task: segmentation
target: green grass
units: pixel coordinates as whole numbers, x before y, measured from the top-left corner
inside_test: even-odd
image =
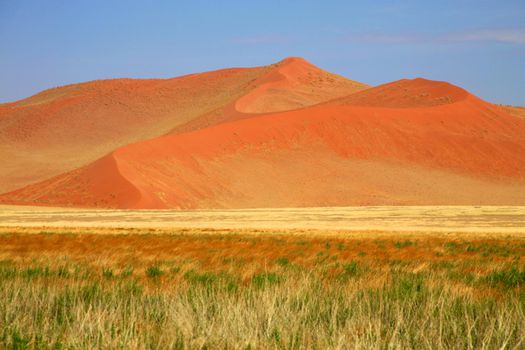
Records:
[[[221,236],[222,243],[211,241],[214,236],[174,236],[173,240],[160,237],[155,249],[151,248],[158,236],[152,235],[146,248],[142,237],[125,237],[112,240],[112,247],[121,244],[119,248],[100,255],[100,245],[90,244],[97,249],[85,255],[76,254],[72,240],[68,245],[71,250],[38,255],[39,251],[21,256],[6,243],[0,262],[0,349],[329,349],[479,349],[523,349],[525,341],[525,245],[518,241],[442,240],[406,239],[402,237],[352,240],[293,238]],[[53,240],[49,247],[56,248]]]
[[[113,278],[114,276],[113,270],[110,268],[105,268],[104,270],[103,268],[102,274],[104,277],[109,278]]]
[[[150,278],[157,278],[161,276],[164,273],[159,266],[155,265],[151,266],[149,266],[146,270],[146,276]]]
[[[276,260],[276,264],[277,264],[283,267],[288,266],[290,263],[289,259],[286,257],[280,257]]]
[[[424,272],[410,272],[411,266],[398,266],[389,272],[385,282],[373,287],[369,282],[379,275],[379,271],[355,261],[339,264],[338,273],[332,276],[324,273],[332,264],[321,267],[257,272],[245,278],[225,271],[199,271],[191,268],[182,273],[165,274],[159,265],[148,266],[143,279],[130,274],[116,273],[109,266],[101,273],[86,273],[91,267],[64,277],[63,270],[74,271],[74,266],[65,266],[55,269],[45,266],[0,266],[0,348],[14,349],[153,348],[284,348],[405,348],[409,349],[464,348],[519,348],[525,340],[525,295],[522,288],[525,281],[525,269],[512,266],[478,276],[472,287],[504,289],[502,298],[480,297],[454,292],[440,273],[458,269],[454,264],[439,264]],[[151,286],[152,277],[158,282]]]
[[[254,274],[251,280],[252,284],[257,288],[261,288],[272,285],[277,284],[281,282],[283,278],[279,275],[275,273],[270,273],[264,272],[266,273],[260,273]]]
[[[415,245],[415,242],[408,240],[404,240],[406,241],[396,241],[394,244],[397,249],[401,249]]]
[[[358,263],[353,261],[348,263],[343,264],[343,269],[341,273],[339,274],[338,278],[341,280],[346,282],[349,279],[357,276],[361,269],[358,265]]]
[[[509,269],[502,269],[494,271],[487,275],[482,278],[481,281],[490,285],[494,287],[503,287],[508,289],[518,287],[525,285],[525,266],[520,269],[515,266]]]

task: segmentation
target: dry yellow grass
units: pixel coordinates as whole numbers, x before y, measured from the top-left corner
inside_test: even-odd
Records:
[[[522,348],[525,339],[525,257],[525,239],[517,235],[476,235],[472,233],[445,235],[429,232],[391,233],[308,231],[243,230],[104,228],[4,228],[0,233],[0,348],[187,348],[292,349],[315,348],[339,349],[354,348],[425,348],[429,349],[468,348]]]
[[[398,207],[279,209],[229,211],[108,211],[73,209],[4,207],[0,211],[0,348],[101,348],[162,349],[166,348],[297,349],[395,348],[432,349],[522,348],[525,343],[525,238],[523,207]]]

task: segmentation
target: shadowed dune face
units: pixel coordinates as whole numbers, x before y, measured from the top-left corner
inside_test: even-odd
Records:
[[[360,95],[365,95],[368,105],[337,104],[341,100],[292,111],[266,114],[185,133],[171,135],[131,144],[111,153],[114,163],[97,162],[75,171],[0,197],[4,202],[135,208],[222,208],[351,205],[374,204],[523,204],[525,200],[525,121],[507,114],[497,107],[482,101],[463,90],[444,83],[417,80],[403,82],[403,90],[429,92],[417,105],[408,108],[404,93],[387,96],[388,89],[381,87],[358,93],[358,101],[364,100]],[[374,99],[390,101],[390,107],[376,107]],[[110,178],[114,183],[114,191],[103,188]],[[446,103],[435,104],[436,99],[443,102],[443,95],[450,96]]]
[[[126,144],[157,137],[169,133],[187,132],[231,120],[250,117],[235,108],[237,101],[242,100],[242,106],[250,112],[261,108],[261,101],[275,101],[279,108],[290,109],[296,106],[304,106],[331,99],[362,89],[367,86],[323,71],[301,59],[287,59],[277,64],[263,67],[228,69],[168,79],[121,79],[97,81],[50,89],[18,102],[0,105],[0,156],[3,166],[0,170],[0,193],[16,189],[83,166]],[[310,77],[325,82],[320,84],[303,80]],[[267,88],[268,83],[275,80],[277,89]],[[264,102],[265,107],[272,110],[275,106]]]

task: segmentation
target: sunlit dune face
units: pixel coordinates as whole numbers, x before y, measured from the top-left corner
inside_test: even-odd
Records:
[[[238,111],[246,113],[266,113],[290,110],[302,108],[351,94],[366,89],[367,85],[347,79],[320,69],[301,58],[290,58],[277,63],[269,73],[258,79],[255,83],[257,87],[235,102],[235,107]]]

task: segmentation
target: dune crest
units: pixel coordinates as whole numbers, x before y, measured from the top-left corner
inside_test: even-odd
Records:
[[[336,104],[370,106],[378,107],[395,108],[429,107],[454,103],[468,98],[473,96],[463,89],[446,82],[434,81],[422,78],[404,79],[385,84],[356,93],[331,102],[330,103]]]
[[[347,79],[320,69],[302,58],[290,57],[276,63],[268,73],[260,77],[256,82],[257,87],[236,101],[235,108],[238,112],[251,113],[263,113],[276,112],[306,107],[335,98],[348,95],[368,88],[367,85]]]

